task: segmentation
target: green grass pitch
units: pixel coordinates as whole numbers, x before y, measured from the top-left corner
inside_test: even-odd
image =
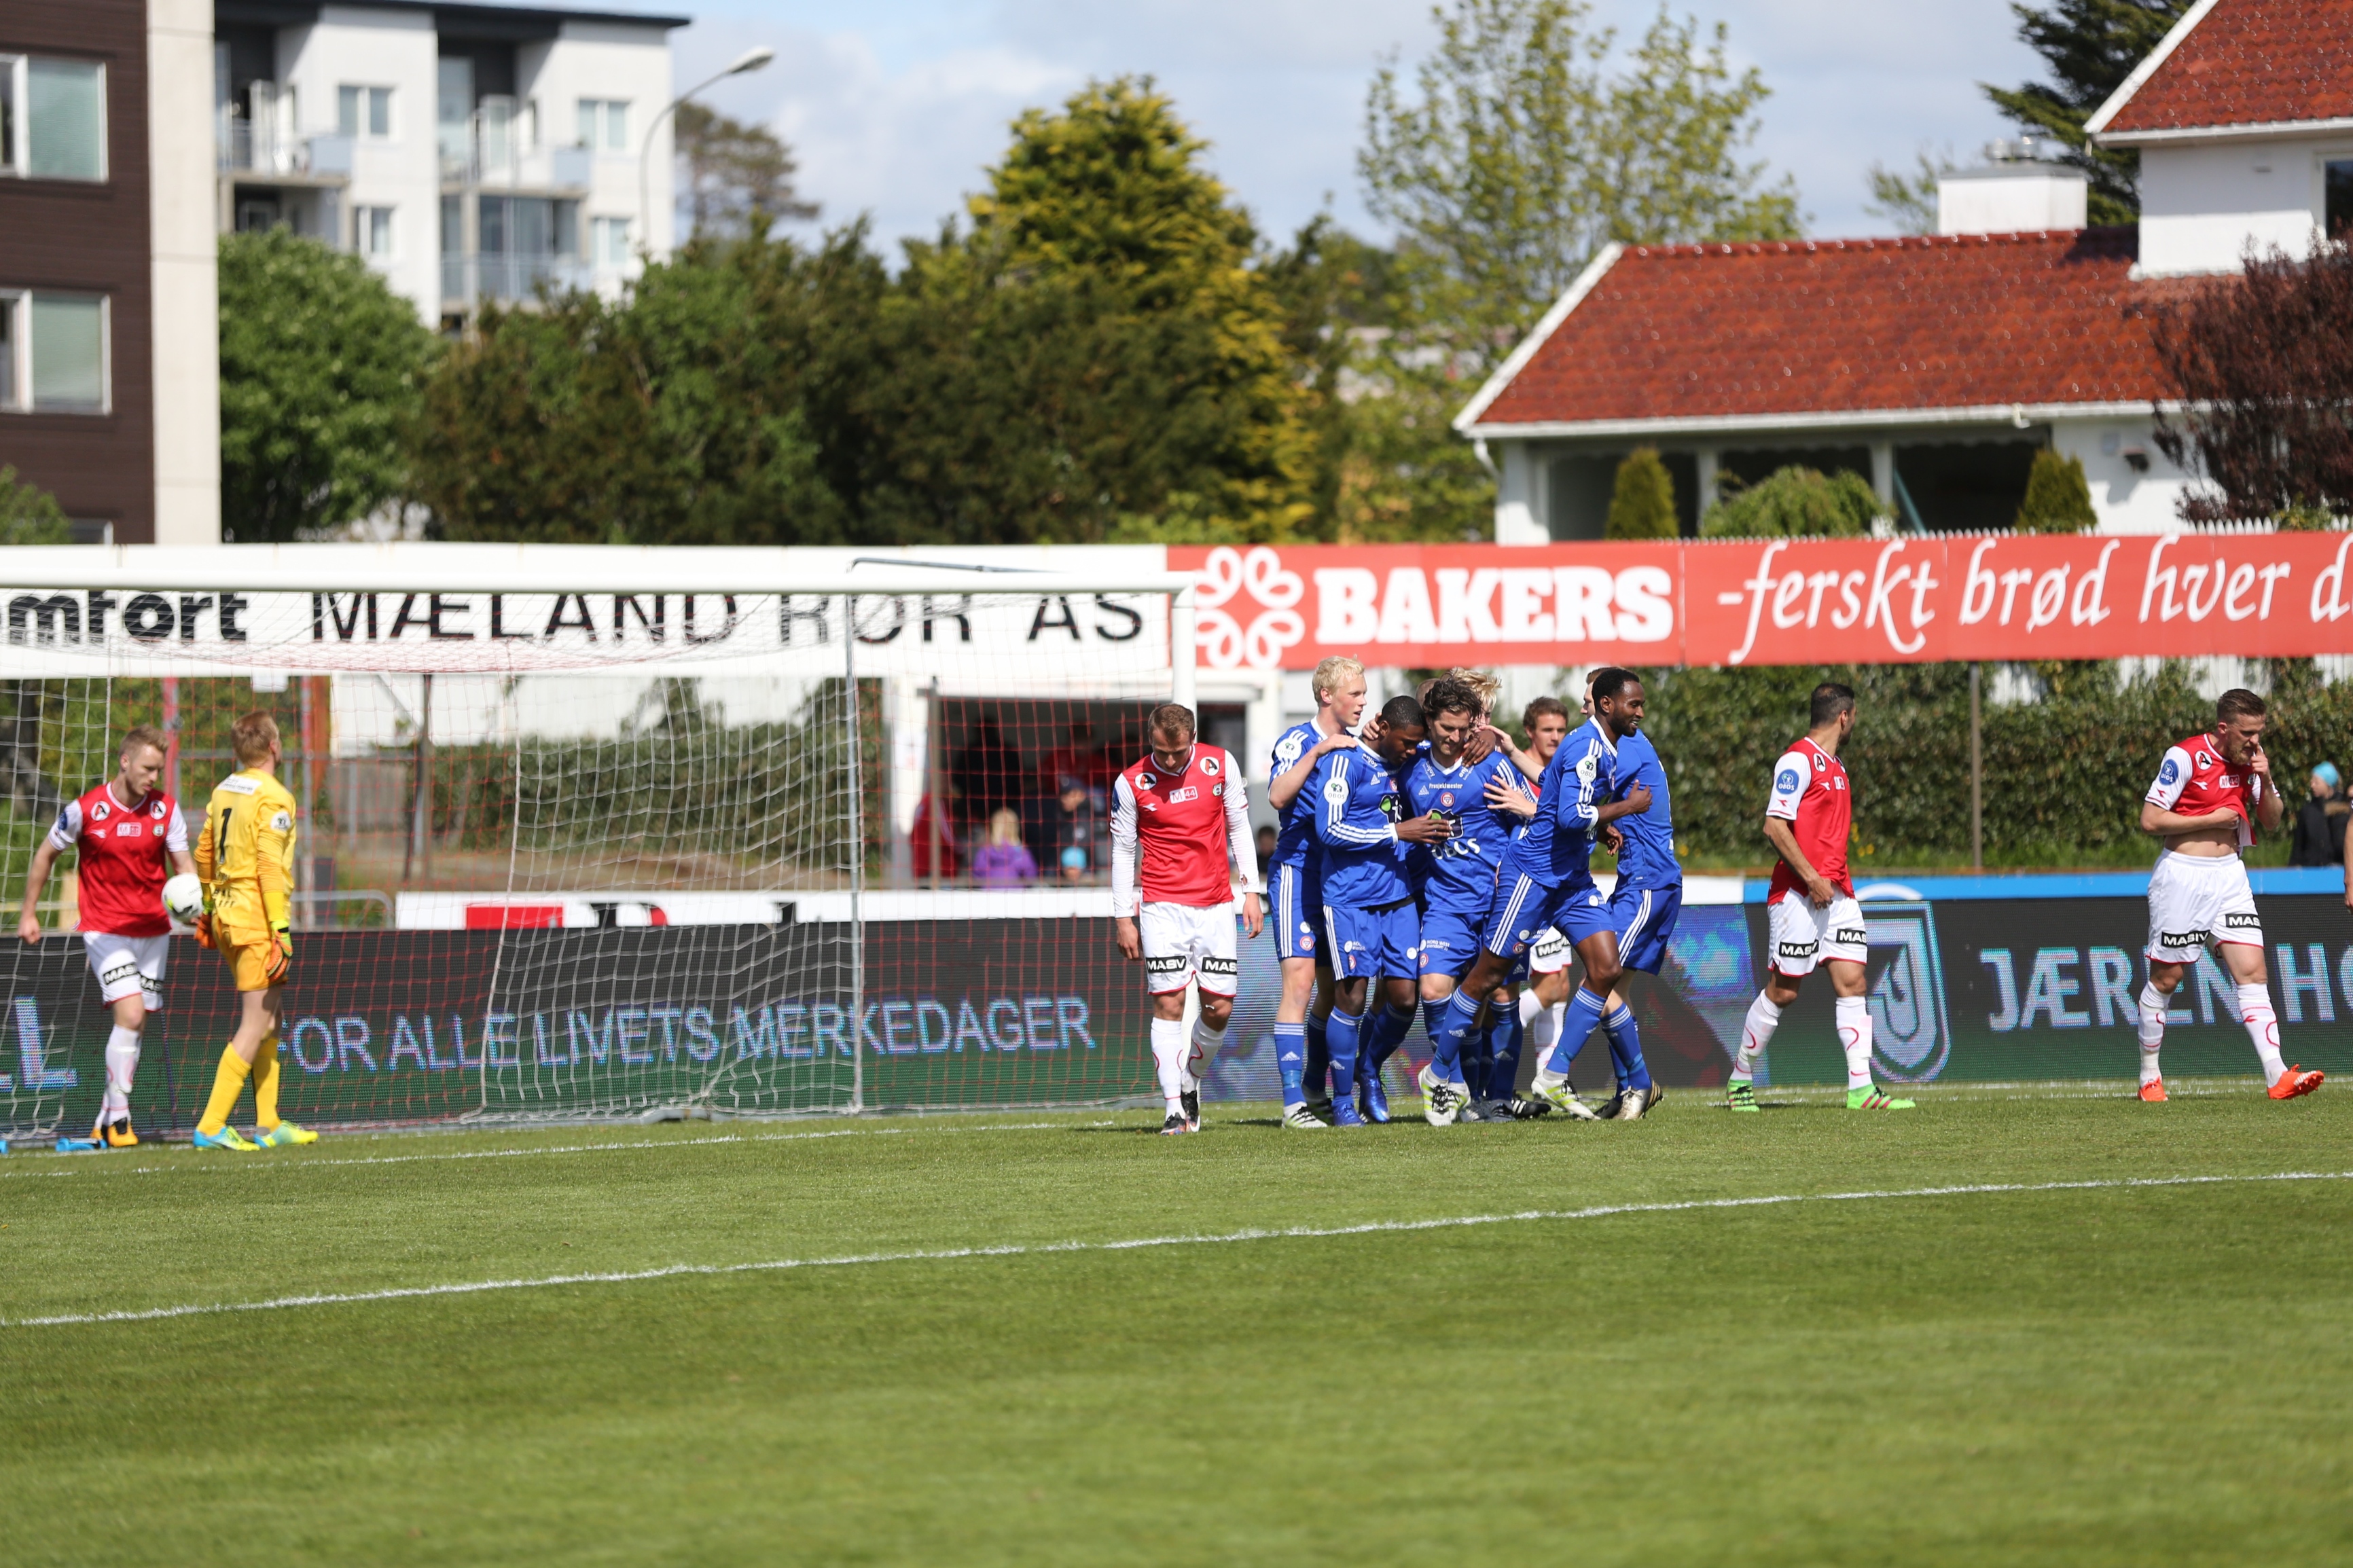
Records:
[[[1264,1107],[1213,1107],[1201,1136],[1161,1140],[1140,1113],[349,1137],[256,1157],[167,1151],[0,1159],[0,1558],[9,1563],[2344,1563],[2353,1537],[2353,1085],[2280,1106],[2238,1082],[2152,1107],[2105,1091],[1928,1089],[1916,1114],[1850,1115],[1825,1096],[1780,1092],[1767,1115],[1737,1118],[1683,1093],[1645,1123],[1282,1132]],[[89,1322],[29,1320],[651,1269],[869,1259]]]

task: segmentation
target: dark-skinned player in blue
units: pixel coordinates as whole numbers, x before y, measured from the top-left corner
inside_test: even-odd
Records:
[[[1609,904],[1621,973],[1606,993],[1602,1021],[1617,1080],[1617,1096],[1602,1112],[1604,1119],[1638,1120],[1663,1098],[1663,1090],[1654,1084],[1643,1058],[1636,1022],[1628,1003],[1625,975],[1638,971],[1656,975],[1665,957],[1683,900],[1683,871],[1676,855],[1667,779],[1654,746],[1641,731],[1645,702],[1639,682],[1620,692],[1615,795],[1621,800],[1638,787],[1649,793],[1649,806],[1619,818],[1613,825],[1618,837],[1617,881]]]

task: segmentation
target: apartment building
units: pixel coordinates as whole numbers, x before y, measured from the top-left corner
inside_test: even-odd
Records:
[[[211,46],[209,0],[13,0],[0,7],[0,462],[58,498],[83,541],[207,542],[219,537],[216,282],[205,65]]]
[[[223,230],[286,226],[366,258],[428,322],[456,328],[484,302],[530,300],[541,284],[615,290],[639,268],[642,255],[667,256],[673,239],[669,33],[688,18],[535,7],[385,0],[343,5],[301,0],[216,0],[212,74],[219,226]]]

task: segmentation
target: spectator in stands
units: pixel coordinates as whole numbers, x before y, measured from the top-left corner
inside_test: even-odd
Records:
[[[1001,807],[989,818],[987,841],[973,856],[972,873],[975,881],[983,887],[1018,887],[1037,879],[1038,864],[1022,840],[1019,815],[1009,807]]]
[[[2308,799],[2299,810],[2293,833],[2289,861],[2294,866],[2333,867],[2343,865],[2349,806],[2344,798],[2340,774],[2332,763],[2323,762],[2311,771]]]
[[[1098,843],[1104,829],[1104,819],[1096,798],[1082,777],[1065,774],[1057,780],[1058,794],[1035,803],[1035,819],[1029,837],[1039,862],[1058,868],[1064,881],[1083,881],[1103,863]]]
[[[1067,742],[1045,753],[1038,774],[1048,791],[1058,792],[1060,779],[1071,776],[1092,784],[1092,773],[1098,763],[1099,752],[1091,743],[1091,725],[1082,717],[1069,724]]]
[[[934,802],[928,791],[919,800],[910,835],[912,872],[918,879],[944,880],[955,877],[960,863],[954,826],[944,816],[937,826],[937,872],[934,868]]]
[[[1257,858],[1261,873],[1263,880],[1278,841],[1277,829],[1271,826],[1261,826],[1257,831],[1255,841]]]
[[[1004,738],[994,714],[984,713],[973,735],[956,755],[951,775],[965,823],[987,824],[1001,806],[1017,805],[1023,794],[1020,752]]]

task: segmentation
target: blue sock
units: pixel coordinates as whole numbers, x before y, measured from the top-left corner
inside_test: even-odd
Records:
[[[1344,1013],[1335,1006],[1329,1016],[1326,1033],[1332,1094],[1336,1100],[1352,1100],[1355,1095],[1362,1019]]]
[[[1304,1024],[1276,1022],[1272,1028],[1282,1085],[1282,1101],[1287,1109],[1303,1104],[1304,1098],[1304,1069],[1305,1027]]]
[[[1546,1071],[1563,1077],[1602,1018],[1603,1002],[1580,984],[1574,992],[1567,1009],[1559,1038],[1545,1064]]]
[[[1377,1074],[1400,1046],[1410,1029],[1415,1015],[1410,1005],[1401,1008],[1392,1005],[1385,1007],[1372,1021],[1365,1035],[1369,1044],[1359,1068],[1366,1075]]]
[[[1431,1031],[1432,1074],[1440,1080],[1454,1085],[1465,1084],[1460,1062],[1461,1042],[1474,1025],[1480,1005],[1458,990],[1448,1001],[1437,1028]]]
[[[1475,1097],[1482,1092],[1493,1061],[1493,1033],[1495,1026],[1494,1009],[1489,1008],[1486,1016],[1463,1038],[1460,1061],[1467,1091]]]
[[[1486,1083],[1487,1098],[1498,1100],[1510,1100],[1515,1092],[1518,1062],[1524,1040],[1524,1025],[1516,1003],[1501,1005],[1491,1020],[1492,1058],[1489,1064]]]
[[[1305,1050],[1303,1091],[1310,1100],[1320,1100],[1326,1096],[1330,1056],[1327,1038],[1328,1020],[1311,1012],[1304,1025]]]
[[[1652,1085],[1642,1054],[1637,1025],[1630,1007],[1621,1003],[1605,1016],[1603,1019],[1620,1091],[1631,1088],[1648,1090]]]

